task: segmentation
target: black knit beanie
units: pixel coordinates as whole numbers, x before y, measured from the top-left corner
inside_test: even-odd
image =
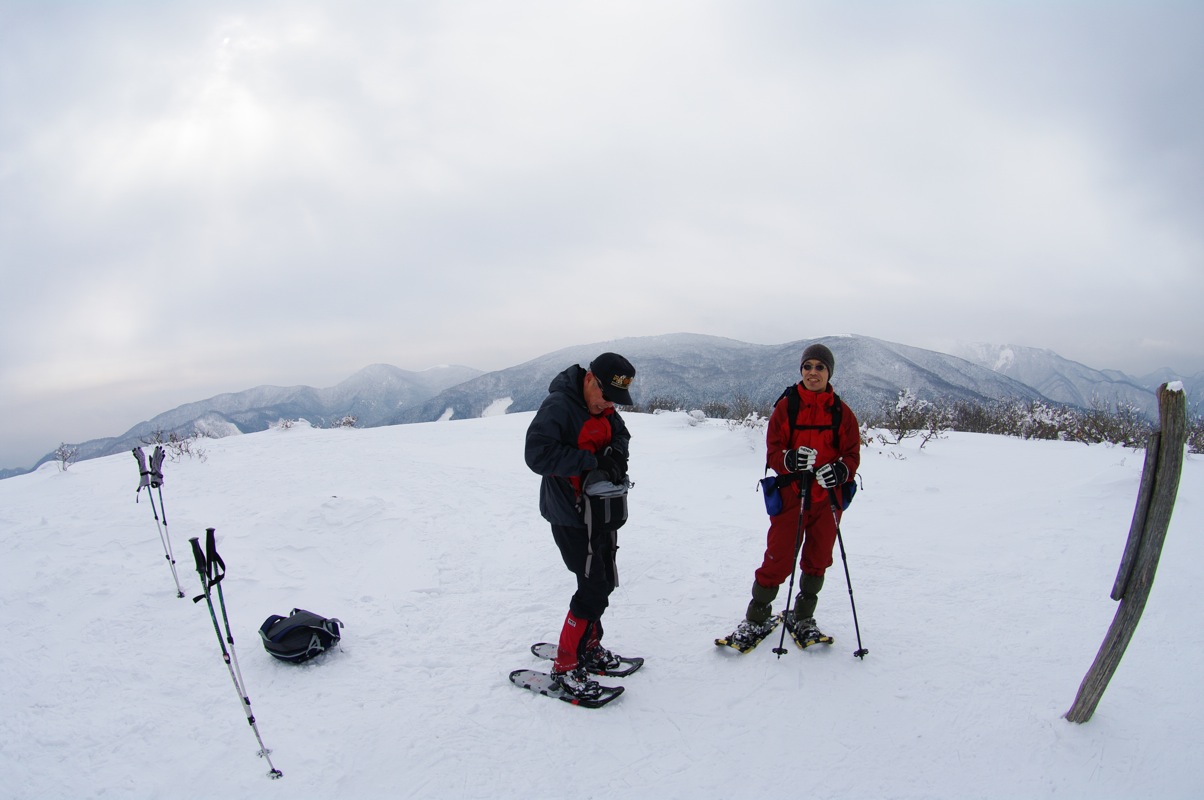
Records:
[[[824,345],[819,343],[815,343],[807,347],[803,352],[800,362],[800,371],[802,367],[802,364],[809,360],[818,360],[824,363],[827,367],[829,379],[834,372],[834,357],[830,349]]]

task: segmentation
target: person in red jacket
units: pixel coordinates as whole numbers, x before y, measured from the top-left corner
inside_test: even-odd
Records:
[[[834,392],[830,380],[836,362],[830,348],[816,342],[804,350],[800,365],[801,380],[777,402],[768,421],[766,439],[767,465],[777,473],[782,501],[781,511],[771,517],[762,565],[757,570],[745,618],[730,638],[744,644],[755,644],[775,626],[771,606],[783,582],[791,576],[796,556],[802,573],[794,611],[785,608],[782,620],[799,643],[829,642],[833,640],[820,632],[814,617],[827,568],[833,563],[833,552],[841,512],[841,487],[854,477],[860,462],[860,430],[855,414]],[[795,420],[789,419],[791,407],[798,406]],[[797,403],[788,393],[797,394]]]
[[[549,384],[549,392],[529,426],[525,443],[525,462],[531,470],[542,476],[539,505],[541,514],[551,525],[553,536],[567,569],[576,575],[576,586],[558,642],[558,655],[552,667],[552,678],[566,692],[580,698],[597,697],[602,687],[589,674],[603,674],[619,666],[622,659],[601,645],[603,631],[601,619],[617,582],[617,530],[626,519],[595,520],[594,505],[587,496],[597,481],[620,487],[627,485],[630,433],[615,406],[633,404],[629,389],[636,371],[627,359],[615,353],[602,353],[591,362],[588,370],[574,364],[557,375]]]

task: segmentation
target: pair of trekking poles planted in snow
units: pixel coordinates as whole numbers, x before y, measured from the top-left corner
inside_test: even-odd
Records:
[[[814,475],[811,469],[801,473],[798,480],[800,485],[800,507],[794,549],[794,564],[792,568],[785,609],[790,609],[795,576],[802,544],[804,515],[810,507],[810,490]],[[836,529],[850,600],[858,647],[853,656],[863,659],[869,652],[862,644],[847,559],[840,527],[840,522],[837,510],[837,497],[835,488],[828,488],[830,507]],[[772,650],[779,658],[788,651],[784,648],[785,628],[784,624],[779,646]]]
[[[221,582],[225,575],[225,563],[217,552],[215,542],[215,529],[207,528],[205,549],[201,547],[198,536],[190,539],[197,572],[202,586],[202,594],[193,598],[194,603],[205,599],[223,657],[238,695],[239,700],[260,747],[257,755],[266,759],[270,769],[269,776],[274,779],[282,777],[282,772],[272,764],[269,751],[261,737],[237,659],[227,614]],[[134,448],[133,454],[139,464],[140,482],[137,493],[147,488],[160,537],[175,583],[179,599],[185,596],[180,584],[168,533],[166,513],[162,495],[163,476],[162,471],[164,452],[162,446],[156,446],[148,464],[141,448]],[[218,621],[211,590],[216,587],[225,633],[224,639]],[[152,488],[158,492],[159,503],[156,509]]]
[[[162,446],[156,446],[151,456],[149,464],[141,447],[133,448],[132,453],[138,463],[140,480],[136,493],[136,503],[143,487],[147,489],[156,525],[177,590],[177,597],[181,599],[185,596],[179,581],[174,556],[171,548],[167,525],[167,517],[162,494],[163,477],[162,466],[165,455]],[[159,497],[159,503],[157,508],[152,490],[157,490]],[[160,509],[162,509],[162,521],[160,521]]]

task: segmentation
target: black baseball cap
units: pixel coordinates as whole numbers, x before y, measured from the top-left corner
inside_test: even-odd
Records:
[[[589,371],[598,379],[604,399],[619,405],[629,406],[633,404],[629,389],[636,373],[634,368],[628,360],[618,354],[607,352],[601,354],[590,363]]]

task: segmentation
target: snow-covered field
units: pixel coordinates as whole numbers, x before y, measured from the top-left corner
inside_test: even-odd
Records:
[[[864,485],[842,526],[866,659],[860,660],[839,552],[820,602],[818,618],[837,644],[778,657],[765,645],[745,657],[712,645],[740,619],[764,540],[762,433],[713,421],[693,425],[687,414],[625,415],[633,434],[631,520],[620,534],[620,585],[606,618],[610,647],[649,659],[622,697],[602,710],[584,710],[518,689],[506,680],[511,669],[538,665],[527,646],[557,636],[573,584],[537,511],[537,478],[522,463],[523,438],[531,413],[359,430],[280,429],[200,443],[208,457],[164,465],[168,529],[187,599],[179,599],[145,492],[136,504],[137,465],[128,453],[0,481],[0,681],[0,795],[15,798],[684,798],[788,796],[849,798],[1112,797],[1204,797],[1204,635],[1199,597],[1204,558],[1204,462],[1188,457],[1157,580],[1135,637],[1092,721],[1078,726],[1063,719],[1116,611],[1110,593],[1136,499],[1143,454],[1122,448],[956,434],[927,446],[867,447],[863,457]],[[212,526],[228,570],[223,589],[253,710],[282,779],[270,781],[218,647],[187,544]],[[275,662],[264,652],[256,632],[264,618],[297,606],[339,618],[346,624],[342,648],[301,667]]]

